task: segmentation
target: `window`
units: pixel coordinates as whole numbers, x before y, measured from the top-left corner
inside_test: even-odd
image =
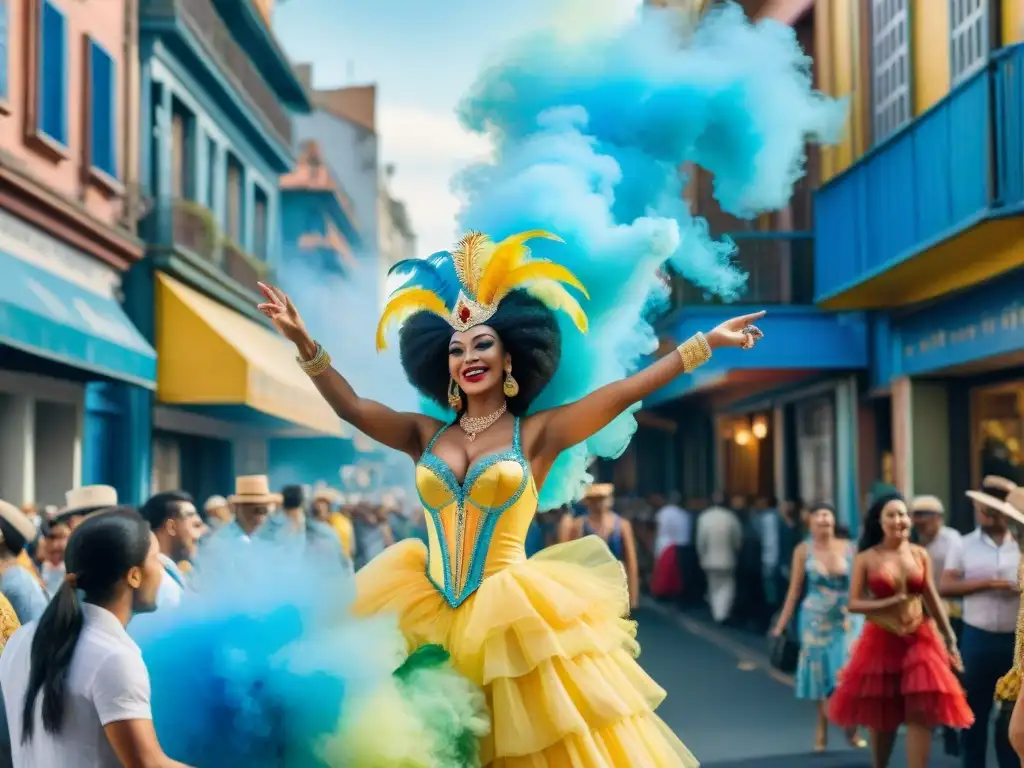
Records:
[[[37,130],[47,138],[64,147],[68,146],[68,106],[67,102],[68,60],[68,38],[66,17],[51,0],[38,0],[40,4],[39,45],[37,71]]]
[[[984,67],[989,53],[990,41],[989,0],[950,0],[950,63],[951,85],[955,86]]]
[[[117,178],[117,136],[116,64],[110,55],[95,41],[89,40],[87,53],[90,79],[89,89],[90,101],[90,162],[91,166],[112,178]]]
[[[215,202],[219,147],[212,137],[207,137],[207,153],[206,196],[203,202],[211,211],[215,209]]]
[[[257,186],[254,191],[253,227],[254,225],[253,254],[262,261],[267,261],[268,209],[268,199],[266,193]]]
[[[0,100],[7,100],[9,96],[9,36],[10,32],[9,15],[9,0],[0,0]]]
[[[242,233],[244,210],[243,196],[244,192],[243,173],[242,166],[236,158],[229,154],[227,161],[226,196],[226,234],[240,247],[243,243]]]
[[[877,143],[888,137],[911,119],[910,90],[910,74],[908,0],[872,0],[873,59],[874,138]]]
[[[195,119],[177,99],[172,99],[171,122],[171,194],[174,199],[195,199]]]
[[[834,403],[831,396],[796,404],[797,450],[799,490],[800,497],[812,503],[834,503],[835,473],[834,447],[835,443],[835,420]]]

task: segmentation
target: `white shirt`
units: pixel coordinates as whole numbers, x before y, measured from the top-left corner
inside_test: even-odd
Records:
[[[1020,551],[1018,544],[1011,535],[1007,534],[999,546],[979,528],[962,538],[958,545],[952,547],[946,559],[945,570],[961,573],[966,581],[991,579],[1017,582]],[[963,620],[966,625],[992,633],[1011,633],[1015,631],[1020,596],[1012,592],[984,591],[963,597]]]
[[[655,557],[660,557],[664,550],[673,546],[688,546],[691,541],[691,515],[676,505],[668,504],[659,509],[655,516],[656,524]]]
[[[157,596],[157,608],[174,607],[180,604],[184,593],[185,578],[178,565],[165,555],[161,553],[160,558],[164,568]]]
[[[766,510],[759,513],[757,519],[761,535],[761,558],[763,567],[770,568],[777,566],[780,554],[779,527],[781,522],[778,512],[774,510]]]
[[[932,563],[933,573],[940,575],[946,568],[946,563],[952,549],[960,545],[962,540],[962,535],[955,529],[944,525],[939,530],[935,537],[925,548]]]
[[[105,609],[83,603],[84,624],[68,671],[63,726],[60,735],[50,735],[43,729],[41,715],[42,693],[36,699],[33,737],[26,745],[22,743],[22,710],[29,677],[31,645],[38,623],[32,621],[14,633],[0,657],[0,680],[11,737],[13,764],[22,768],[123,768],[102,730],[106,724],[127,720],[151,720],[150,679],[140,650],[114,615]]]
[[[696,544],[700,566],[706,570],[735,570],[738,555],[743,539],[742,526],[736,514],[721,507],[711,507],[702,513],[697,521]]]

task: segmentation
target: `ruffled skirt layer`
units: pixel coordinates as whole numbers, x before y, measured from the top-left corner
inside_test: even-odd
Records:
[[[482,762],[495,768],[608,768],[622,766],[692,768],[699,763],[653,712],[666,694],[636,663],[635,624],[623,618],[628,612],[628,594],[622,566],[596,536],[550,548],[488,576],[474,595],[457,609],[452,609],[426,578],[426,548],[420,541],[406,541],[390,548],[357,574],[357,612],[362,614],[395,613],[410,646],[438,643],[449,650],[455,669],[483,688],[492,719],[491,732],[482,741]]]
[[[829,717],[835,724],[846,727],[861,726],[882,732],[894,732],[905,722],[934,727],[942,725],[957,729],[969,727],[975,720],[960,683],[951,669],[949,656],[932,622],[926,622],[911,635],[901,636],[868,622],[853,649],[851,659],[839,676],[837,688],[829,702]]]

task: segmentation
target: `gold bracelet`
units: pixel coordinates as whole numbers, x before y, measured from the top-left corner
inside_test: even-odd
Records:
[[[296,357],[296,360],[302,370],[310,377],[315,377],[326,371],[331,365],[331,357],[321,345],[317,342],[316,347],[316,352],[310,360],[302,360],[301,357]]]
[[[710,360],[712,355],[712,350],[703,332],[699,332],[677,347],[677,351],[683,363],[685,373],[689,373]]]

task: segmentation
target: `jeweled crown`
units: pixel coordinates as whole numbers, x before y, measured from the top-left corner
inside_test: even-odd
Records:
[[[426,311],[441,317],[456,331],[462,331],[487,322],[497,311],[502,299],[515,289],[523,289],[555,311],[560,310],[567,313],[581,332],[587,331],[587,318],[577,300],[564,286],[571,286],[589,298],[585,288],[569,270],[551,261],[531,258],[530,250],[525,244],[529,239],[542,238],[563,242],[556,236],[543,230],[532,230],[511,236],[495,244],[488,236],[478,232],[468,232],[451,252],[441,252],[427,259],[404,260],[393,267],[388,274],[408,277],[389,299],[378,324],[376,343],[379,351],[386,347],[386,332],[392,322],[400,322],[417,313]]]

